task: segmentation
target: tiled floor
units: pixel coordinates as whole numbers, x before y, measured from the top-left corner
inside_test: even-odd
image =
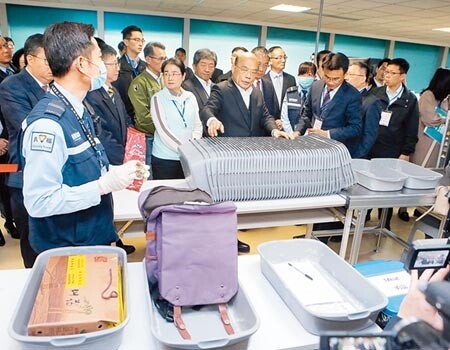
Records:
[[[301,235],[305,233],[306,226],[288,226],[286,227],[281,227],[261,229],[254,229],[243,232],[239,232],[239,238],[251,246],[251,254],[257,253],[257,245],[266,241],[284,239],[290,239],[294,236]],[[399,259],[401,255],[403,248],[393,240],[385,237],[382,238],[380,250],[377,252],[373,252],[376,245],[376,236],[373,234],[364,234],[359,257],[359,262],[364,261],[378,259]],[[6,239],[6,245],[0,248],[0,269],[8,269],[23,268],[20,252],[19,241],[12,238],[2,229]],[[143,260],[145,253],[145,239],[143,235],[137,235],[129,236],[126,233],[123,241],[127,244],[132,244],[136,246],[136,252],[128,256],[129,262],[138,262]],[[395,214],[391,224],[393,231],[405,238],[406,238],[413,223],[413,216],[408,223],[399,220]],[[341,243],[328,243],[333,250],[338,251]],[[377,223],[371,220],[367,225],[372,226]],[[142,226],[139,223],[137,227]],[[412,209],[409,213],[412,214]],[[372,217],[375,217],[375,212]],[[0,226],[2,228],[3,222]]]

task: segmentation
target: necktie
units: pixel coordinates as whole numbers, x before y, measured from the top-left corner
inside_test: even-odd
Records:
[[[14,72],[11,68],[7,67],[9,68],[6,68],[6,73],[9,77],[9,75],[13,75],[14,73]]]
[[[308,90],[302,89],[302,102],[303,104],[306,100],[306,95],[308,94]]]
[[[113,102],[113,103],[115,102],[114,97],[114,93],[115,95],[114,89],[111,87],[109,87],[107,92],[109,96]]]
[[[326,93],[323,99],[322,106],[326,105],[330,100],[330,92],[333,90],[329,90],[327,87],[326,92]]]

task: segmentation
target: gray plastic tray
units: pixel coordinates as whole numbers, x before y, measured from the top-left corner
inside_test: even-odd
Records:
[[[129,305],[128,295],[127,270],[127,257],[125,251],[120,248],[104,246],[89,246],[87,247],[72,247],[51,249],[39,254],[20,297],[9,326],[9,333],[11,337],[19,342],[24,350],[36,349],[81,350],[92,350],[103,349],[114,350],[119,348],[122,338],[124,328],[129,320],[129,315],[126,308],[124,321],[116,327],[95,332],[76,335],[58,336],[28,336],[27,331],[27,327],[39,286],[48,260],[50,256],[58,256],[99,253],[118,253],[119,261],[122,267],[123,292],[125,305]]]
[[[373,162],[373,161],[362,159],[352,159],[352,168],[356,178],[357,183],[373,191],[398,191],[402,189],[407,178],[407,176],[393,169],[383,166],[383,164]]]
[[[191,340],[184,340],[173,323],[165,321],[160,315],[150,297],[149,289],[147,283],[148,306],[150,311],[151,325],[151,330],[154,336],[158,341],[172,349],[201,349],[220,348],[247,340],[259,327],[259,320],[248,298],[243,289],[239,287],[238,293],[232,298],[228,304],[228,312],[235,334],[231,335],[227,334],[220,320],[219,311],[216,305],[204,306],[199,310],[194,310],[188,307],[182,309],[182,315],[184,323],[192,338]],[[146,269],[144,260],[144,274],[143,278],[147,279]]]
[[[306,330],[317,335],[326,331],[336,331],[359,330],[372,325],[378,314],[387,304],[387,298],[350,265],[328,247],[322,243],[315,240],[301,239],[299,240],[273,241],[261,244],[258,248],[261,259],[261,271]],[[296,267],[289,266],[290,262]]]
[[[443,175],[410,162],[405,161],[400,159],[390,158],[377,158],[370,161],[378,166],[382,166],[386,168],[392,169],[402,174],[407,177],[405,182],[404,187],[412,189],[434,189]]]

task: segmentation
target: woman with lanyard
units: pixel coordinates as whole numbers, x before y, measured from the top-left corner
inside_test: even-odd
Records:
[[[154,179],[176,179],[185,178],[179,158],[178,147],[182,144],[192,139],[199,139],[202,135],[202,125],[199,116],[199,108],[195,97],[192,93],[181,88],[181,85],[185,77],[185,65],[179,60],[174,58],[170,58],[163,63],[161,68],[164,80],[164,89],[153,96],[151,100],[151,107],[153,120],[155,127],[155,133],[152,154],[152,171]]]

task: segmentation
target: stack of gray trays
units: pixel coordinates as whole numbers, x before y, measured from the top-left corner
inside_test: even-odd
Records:
[[[262,200],[319,196],[336,193],[354,184],[355,180],[351,165],[351,158],[345,146],[337,141],[313,135],[309,135],[290,140],[281,138],[277,139],[269,137],[204,138],[187,143],[179,147],[181,164],[188,183],[191,188],[200,188],[210,193],[215,201],[237,201]]]

